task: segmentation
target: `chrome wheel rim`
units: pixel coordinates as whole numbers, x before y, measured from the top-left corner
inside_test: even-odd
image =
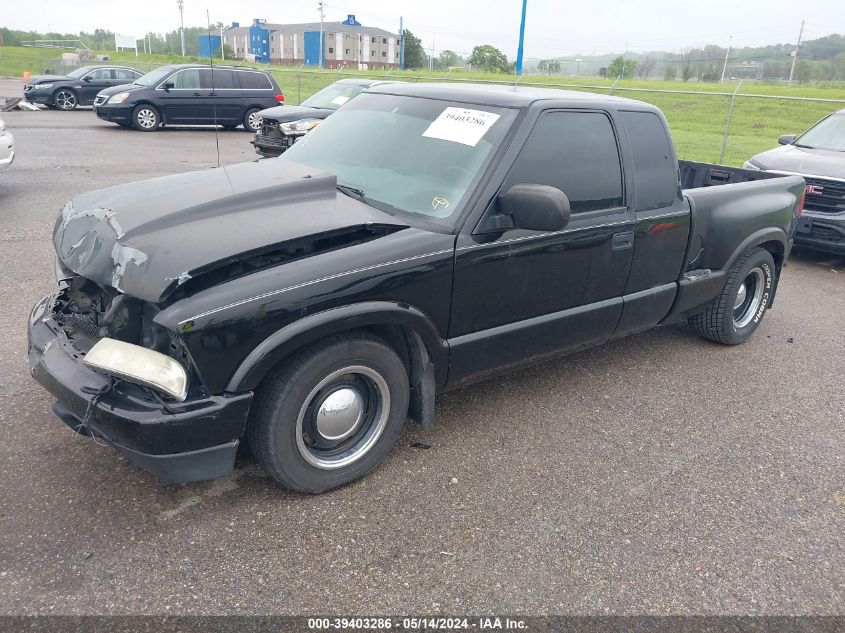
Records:
[[[64,110],[70,110],[75,108],[76,104],[76,97],[72,92],[63,90],[58,93],[57,94],[55,99],[57,107]]]
[[[375,445],[386,428],[390,410],[390,393],[386,382],[380,374],[371,368],[355,365],[336,370],[324,378],[310,391],[299,412],[296,423],[296,444],[298,452],[307,463],[317,468],[327,470],[345,467],[362,459]]]
[[[257,131],[261,125],[262,121],[262,117],[259,116],[257,112],[251,112],[248,117],[248,123],[253,131]]]
[[[765,290],[765,275],[761,267],[756,267],[749,272],[738,289],[733,311],[733,321],[736,329],[740,329],[748,325],[760,310]]]
[[[148,108],[144,108],[139,110],[136,117],[139,125],[140,126],[146,129],[152,129],[156,124],[156,115],[153,111]]]

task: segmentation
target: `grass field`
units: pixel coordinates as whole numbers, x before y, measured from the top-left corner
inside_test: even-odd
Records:
[[[719,162],[731,99],[730,95],[738,86],[734,83],[667,82],[650,80],[624,80],[616,82],[595,77],[557,77],[526,75],[519,80],[520,85],[566,84],[565,89],[579,89],[605,94],[611,93],[652,103],[662,109],[669,123],[680,157],[692,160]],[[775,146],[778,135],[799,132],[836,109],[845,108],[845,86],[832,84],[786,86],[776,83],[748,82],[739,86],[722,163],[740,165],[752,155]],[[369,71],[347,70],[342,72],[278,66],[268,66],[284,91],[288,104],[296,104],[339,78],[353,76],[408,81],[442,81],[514,83],[515,77],[506,75],[457,71],[448,72],[408,71]],[[21,76],[25,70],[37,75],[49,68],[56,70],[59,51],[47,49],[0,47],[0,75]],[[188,61],[176,56],[136,56],[131,52],[109,52],[110,59],[148,70],[166,63]],[[826,99],[835,101],[812,101],[803,99]]]

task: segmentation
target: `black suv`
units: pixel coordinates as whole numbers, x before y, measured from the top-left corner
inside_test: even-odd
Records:
[[[144,74],[134,68],[98,65],[81,67],[64,76],[54,75],[32,76],[24,86],[24,97],[27,101],[62,110],[74,110],[80,105],[92,105],[98,93],[104,89],[133,82]]]
[[[106,89],[97,95],[93,108],[99,118],[144,131],[156,131],[160,125],[171,124],[200,125],[221,125],[229,130],[242,124],[247,131],[256,132],[260,125],[259,111],[284,102],[284,97],[277,83],[269,73],[248,67],[193,65],[164,65],[129,84]]]

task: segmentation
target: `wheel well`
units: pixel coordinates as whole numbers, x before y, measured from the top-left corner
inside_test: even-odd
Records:
[[[784,258],[784,248],[782,243],[777,241],[768,241],[758,245],[759,248],[769,251],[773,258],[778,272],[779,272],[783,264]]]
[[[375,324],[364,326],[356,326],[346,330],[339,330],[333,334],[353,335],[357,332],[367,333],[378,337],[397,353],[406,368],[411,389],[409,415],[415,422],[425,426],[432,426],[434,419],[434,400],[435,384],[432,359],[421,338],[412,328],[396,324]],[[284,364],[289,356],[300,352],[316,344],[317,341],[306,341],[290,349],[285,359],[281,360],[268,370],[259,382],[263,383]]]

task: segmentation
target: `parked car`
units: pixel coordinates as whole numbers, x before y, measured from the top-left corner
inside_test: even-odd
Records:
[[[3,120],[0,118],[0,172],[4,171],[10,167],[13,162],[15,157],[14,146],[14,137],[7,129]]]
[[[267,157],[274,157],[280,155],[294,143],[340,107],[369,87],[389,82],[377,80],[353,78],[340,80],[321,90],[305,100],[298,106],[277,106],[259,112],[262,123],[252,143],[258,154]]]
[[[792,134],[781,136],[778,140],[780,147],[758,154],[745,163],[744,168],[782,174],[799,174],[807,180],[805,210],[795,234],[795,245],[845,256],[845,108],[823,119],[799,136]]]
[[[657,107],[631,100],[577,92],[489,86],[398,83],[373,87],[348,103],[279,158],[153,179],[78,195],[63,208],[52,236],[62,288],[38,302],[29,318],[29,355],[33,377],[59,399],[53,410],[74,430],[101,438],[138,464],[170,482],[221,477],[232,471],[238,443],[247,437],[258,462],[286,486],[309,493],[327,490],[364,476],[388,454],[408,417],[425,426],[434,424],[436,393],[685,317],[698,335],[730,346],[747,341],[771,307],[800,209],[805,180],[797,175],[683,191],[667,123]],[[683,171],[707,175],[709,167],[685,162]]]
[[[93,109],[99,118],[144,131],[154,131],[164,124],[220,125],[230,130],[242,124],[247,131],[255,132],[260,124],[259,111],[285,101],[282,92],[275,80],[268,72],[246,67],[188,64],[163,66],[139,78],[130,84],[103,90],[96,98]]]
[[[78,68],[65,76],[53,75],[32,76],[24,86],[24,98],[31,102],[62,110],[75,110],[78,106],[92,105],[97,95],[101,90],[118,85],[130,83],[144,74],[131,67],[95,65]]]

